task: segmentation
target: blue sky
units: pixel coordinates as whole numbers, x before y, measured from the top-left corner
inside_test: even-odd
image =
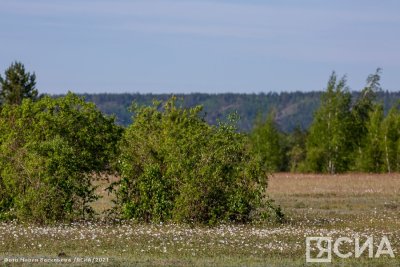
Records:
[[[382,83],[383,88],[392,91],[400,89],[400,1],[343,0],[327,1],[322,0],[230,1],[218,0],[194,1],[188,0],[154,1],[150,0],[140,1],[118,0],[114,1],[74,0],[0,0],[0,68],[1,74],[15,60],[22,61],[27,69],[36,72],[39,91],[49,93],[64,93],[68,91],[96,93],[105,92],[180,93],[201,92],[211,93],[228,92],[252,93],[275,91],[307,91],[324,89],[330,73],[334,70],[340,75],[347,74],[351,90],[359,90],[364,86],[366,77],[378,67],[383,68]]]

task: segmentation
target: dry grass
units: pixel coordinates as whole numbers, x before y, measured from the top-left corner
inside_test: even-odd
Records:
[[[93,181],[93,185],[97,187],[96,192],[96,194],[100,196],[100,198],[92,204],[93,209],[101,216],[99,217],[103,217],[104,213],[105,212],[113,207],[113,203],[112,201],[115,197],[113,193],[110,193],[107,189],[112,182],[115,182],[119,180],[119,177],[112,175],[103,175],[100,177],[98,177]]]
[[[332,175],[300,174],[296,174],[278,173],[273,175],[270,179],[268,191],[270,195],[279,204],[293,217],[297,217],[306,213],[316,218],[335,217],[340,218],[347,217],[349,222],[353,222],[356,217],[372,216],[378,212],[381,214],[394,214],[400,210],[400,174],[354,174]]]
[[[392,195],[399,194],[400,190],[400,174],[368,174],[356,173],[337,175],[307,174],[277,173],[270,176],[268,192],[272,195],[316,194],[360,195],[369,194],[375,194]]]

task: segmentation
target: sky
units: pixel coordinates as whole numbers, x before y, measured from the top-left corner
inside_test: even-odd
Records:
[[[226,92],[245,93],[324,90],[330,74],[334,71],[340,76],[347,75],[350,90],[359,90],[364,87],[366,78],[379,67],[383,69],[381,84],[384,90],[395,91],[400,90],[400,0],[337,0],[333,1],[319,0],[197,0],[145,0],[141,1],[115,0],[0,0],[0,72],[4,77],[4,71],[14,61],[21,61],[28,71],[37,73],[37,87],[41,93],[62,94],[69,90],[79,93],[120,93],[124,92],[155,93],[222,93]]]

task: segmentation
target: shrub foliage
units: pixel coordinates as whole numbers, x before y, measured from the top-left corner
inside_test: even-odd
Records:
[[[33,221],[41,223],[64,220],[69,220],[85,217],[93,212],[89,203],[96,199],[91,181],[93,173],[104,171],[109,167],[109,161],[116,151],[116,145],[122,130],[114,124],[114,118],[104,116],[95,106],[70,93],[66,97],[55,99],[46,96],[35,102],[25,98],[21,105],[6,105],[2,107],[0,121],[0,217],[17,218],[24,221]]]
[[[153,106],[142,107],[133,106],[134,115],[133,122],[126,130],[120,144],[121,153],[119,160],[119,169],[122,177],[120,182],[113,187],[117,194],[116,206],[119,213],[123,218],[132,218],[139,221],[152,222],[169,221],[213,224],[222,221],[247,222],[271,211],[271,204],[264,195],[267,187],[267,177],[261,162],[251,155],[248,145],[247,136],[237,132],[233,117],[226,123],[221,123],[217,126],[212,126],[205,122],[199,115],[202,107],[186,108],[178,107],[173,97],[162,106],[156,101]]]

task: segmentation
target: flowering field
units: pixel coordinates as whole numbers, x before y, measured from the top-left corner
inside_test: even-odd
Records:
[[[283,209],[288,221],[280,225],[222,225],[210,228],[201,226],[179,225],[150,225],[127,223],[108,224],[101,222],[92,223],[88,222],[44,227],[11,223],[0,224],[0,263],[23,265],[48,266],[54,263],[74,264],[74,266],[93,264],[104,266],[123,266],[127,265],[150,266],[209,266],[305,266],[305,237],[310,236],[319,236],[359,238],[363,240],[373,236],[375,248],[383,236],[387,236],[393,249],[395,258],[385,255],[378,258],[370,259],[365,255],[360,258],[351,257],[344,259],[333,257],[332,263],[357,266],[361,264],[377,266],[400,265],[400,257],[400,175],[377,175],[357,174],[332,176],[321,175],[276,174],[270,178],[269,193]],[[99,210],[108,198],[104,198],[97,207]],[[343,245],[342,250],[352,249]]]

